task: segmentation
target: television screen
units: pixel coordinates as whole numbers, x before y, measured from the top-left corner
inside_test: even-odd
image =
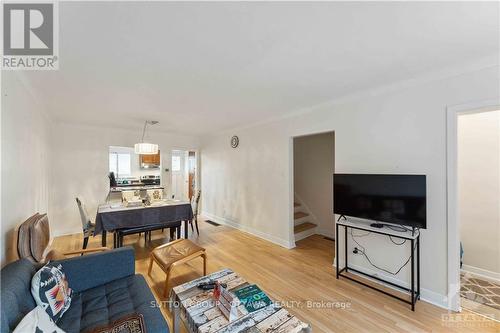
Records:
[[[379,222],[385,222],[426,229],[426,175],[393,175],[371,174],[334,174],[334,213],[341,215],[373,220]]]

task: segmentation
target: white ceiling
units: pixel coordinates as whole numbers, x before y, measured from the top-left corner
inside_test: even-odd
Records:
[[[140,129],[145,119],[159,120],[158,129],[187,134],[206,134],[286,115],[297,110],[362,90],[410,78],[446,67],[469,63],[486,56],[499,56],[499,4],[495,2],[416,3],[402,2],[259,3],[129,2],[60,2],[60,71],[25,72],[33,89],[46,105],[55,119],[86,124]]]

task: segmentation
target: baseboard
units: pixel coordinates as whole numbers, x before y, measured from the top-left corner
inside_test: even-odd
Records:
[[[444,309],[449,309],[448,301],[446,296],[424,288],[421,288],[421,295],[420,300],[434,305]],[[410,284],[407,282],[386,274],[383,274],[378,271],[356,265],[349,264],[349,267],[363,272],[367,274],[373,275],[375,274],[379,277],[384,279],[392,283],[398,284],[405,287],[409,288]],[[383,285],[394,290],[400,291],[400,290],[392,286],[373,279],[369,279],[375,282]],[[368,279],[368,277],[358,274],[351,272],[353,274],[358,275],[363,278]],[[333,267],[336,267],[336,258],[334,258]]]
[[[500,282],[500,273],[495,272],[487,270],[486,270],[472,266],[463,264],[461,271],[465,273],[470,273],[481,277],[487,279],[492,280],[495,282]]]
[[[222,225],[228,226],[241,231],[263,239],[288,249],[295,247],[293,243],[292,245],[289,240],[285,240],[268,234],[247,226],[242,225],[234,222],[228,219],[217,216],[207,212],[202,212],[200,215],[214,221]]]
[[[317,230],[317,234],[328,237],[332,239],[335,239],[335,232],[332,230],[330,230],[318,227]]]
[[[59,232],[54,232],[52,236],[51,234],[51,238],[56,238],[58,237],[72,235],[79,234],[83,235],[84,234],[83,233],[80,229],[79,231],[69,230],[71,231],[65,230],[67,231]],[[82,240],[83,238],[83,236],[82,235]]]

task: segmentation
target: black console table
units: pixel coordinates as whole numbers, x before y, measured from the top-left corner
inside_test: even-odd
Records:
[[[343,277],[402,301],[411,305],[412,312],[414,311],[416,302],[420,297],[420,232],[415,230],[399,231],[395,231],[385,226],[382,228],[373,227],[366,223],[344,220],[336,222],[336,279]],[[368,274],[348,266],[348,229],[355,229],[406,240],[410,241],[411,245],[410,263],[411,267],[411,282],[410,288],[396,284],[373,275]],[[386,284],[408,293],[410,300],[398,296],[342,273],[351,271],[369,278]],[[340,269],[339,264],[339,226],[344,227],[344,248],[345,264],[344,268]],[[416,258],[416,266],[415,263],[415,256]]]

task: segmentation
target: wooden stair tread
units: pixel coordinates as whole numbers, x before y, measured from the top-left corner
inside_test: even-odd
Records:
[[[295,226],[294,227],[294,233],[296,234],[316,227],[316,225],[312,223],[308,222],[306,222],[299,225]]]
[[[295,212],[294,215],[294,219],[298,219],[308,216],[308,214],[303,212]]]

